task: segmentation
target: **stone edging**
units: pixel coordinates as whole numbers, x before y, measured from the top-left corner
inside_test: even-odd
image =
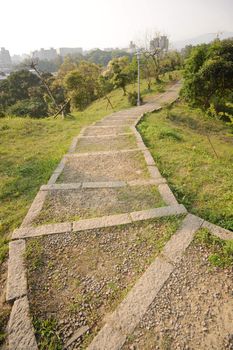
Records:
[[[162,207],[146,210],[134,212],[129,213],[106,216],[90,219],[85,219],[77,221],[71,222],[42,225],[34,227],[30,226],[23,228],[16,229],[13,233],[12,238],[14,240],[25,238],[35,237],[54,234],[60,234],[70,232],[74,232],[92,229],[112,226],[132,223],[136,221],[140,221],[149,219],[169,216],[174,215],[185,214],[187,212],[184,206],[179,204],[170,206]]]
[[[184,252],[191,242],[195,233],[199,228],[201,226],[202,220],[190,214],[184,219],[184,220],[180,229],[174,234],[169,242],[165,246],[162,252],[149,267],[129,292],[126,297],[111,315],[107,322],[94,339],[87,349],[92,350],[102,349],[107,350],[119,350],[123,345],[126,340],[127,336],[131,334],[141,319],[156,296],[175,268],[177,260],[180,260]]]

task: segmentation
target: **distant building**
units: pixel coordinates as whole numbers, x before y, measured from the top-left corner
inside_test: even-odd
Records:
[[[10,51],[6,50],[3,46],[0,51],[0,67],[1,69],[6,68],[11,68],[12,64],[11,57],[9,52]]]
[[[83,49],[81,48],[59,48],[57,51],[57,52],[60,56],[64,57],[68,55],[82,55],[83,53]]]
[[[162,37],[157,37],[151,40],[150,43],[150,50],[154,50],[158,49],[163,50],[168,50],[169,42],[169,41],[167,37],[168,36],[160,36]]]
[[[57,56],[57,52],[54,48],[46,49],[42,48],[39,50],[35,50],[37,51],[32,52],[32,56],[33,58],[37,58],[41,60],[52,60],[56,59],[58,55]]]

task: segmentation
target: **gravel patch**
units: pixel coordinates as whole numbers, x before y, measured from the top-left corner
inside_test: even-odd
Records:
[[[222,269],[214,267],[209,263],[208,258],[210,252],[205,248],[197,244],[192,244],[187,250],[183,259],[164,286],[144,317],[139,325],[123,347],[122,350],[144,350],[148,349],[159,350],[210,350],[229,350],[233,349],[233,300],[232,296],[233,284],[233,279],[232,268]]]
[[[130,127],[126,126],[122,126],[118,127],[114,126],[111,126],[107,127],[87,127],[83,133],[84,136],[90,136],[116,134],[126,133],[130,133],[131,131]]]
[[[56,235],[27,241],[27,249],[30,249],[31,255],[27,262],[29,268],[28,277],[30,309],[34,319],[48,319],[53,318],[57,320],[57,330],[63,344],[67,343],[82,326],[89,326],[85,336],[77,338],[67,349],[81,349],[85,348],[105,322],[111,313],[157,255],[167,241],[180,225],[181,218],[173,218],[150,220],[145,222],[108,228],[83,231],[76,234]]]
[[[76,151],[74,152],[78,152],[80,153],[84,152],[99,151],[110,151],[115,150],[132,149],[137,147],[137,143],[135,138],[134,135],[120,135],[116,137],[102,138],[83,138],[79,139],[77,144]]]
[[[136,186],[132,187],[126,186],[127,187],[115,188],[82,189],[70,191],[62,190],[50,192],[39,215],[34,222],[36,224],[43,224],[51,222],[58,222],[75,221],[80,219],[84,219],[103,216],[130,212],[163,206],[164,203],[160,196],[156,186]]]
[[[64,169],[57,182],[61,183],[88,182],[117,181],[125,181],[150,178],[143,154],[139,151],[130,151],[132,152],[109,154],[84,156],[79,158],[75,158],[67,159]]]

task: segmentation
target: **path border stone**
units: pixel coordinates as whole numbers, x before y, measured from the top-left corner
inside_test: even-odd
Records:
[[[26,296],[19,299],[14,302],[11,313],[8,325],[8,332],[9,350],[38,350],[38,348],[31,319],[30,314],[28,298]]]
[[[106,323],[96,336],[89,346],[87,350],[98,350],[102,349],[107,350],[118,350],[122,347],[126,340],[128,335],[130,335],[136,327],[152,302],[155,298],[176,267],[175,263],[180,259],[182,255],[191,242],[195,233],[199,228],[202,222],[203,221],[192,215],[188,215],[183,221],[182,226],[166,245],[162,252],[154,261],[144,273],[129,292],[125,298],[111,315]]]
[[[13,301],[18,298],[25,296],[27,293],[27,280],[26,269],[24,261],[25,249],[26,249],[25,240],[20,239],[16,241],[11,241],[9,244],[9,252],[8,269],[8,273],[6,291],[6,301]]]

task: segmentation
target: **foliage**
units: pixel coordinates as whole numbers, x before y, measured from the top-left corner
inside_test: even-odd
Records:
[[[36,98],[32,99],[18,100],[15,104],[8,107],[7,112],[8,115],[12,115],[16,116],[25,117],[27,116],[39,118],[43,116],[47,116],[48,111],[47,106],[47,104],[43,100]]]
[[[232,161],[233,157],[233,141],[231,130],[228,125],[220,120],[211,119],[204,113],[197,109],[193,109],[183,103],[176,103],[168,113],[165,109],[161,111],[147,115],[138,127],[160,170],[169,183],[179,202],[184,204],[188,210],[194,214],[228,229],[233,230],[233,214],[232,193],[233,189],[232,180],[233,165]],[[206,135],[207,133],[218,154],[218,160],[216,157]]]
[[[62,343],[57,331],[56,332],[57,324],[56,320],[52,318],[44,320],[42,319],[35,319],[34,317],[33,324],[35,328],[37,341],[38,341],[38,345],[40,350],[62,350]]]
[[[80,110],[82,110],[86,107],[93,101],[97,98],[98,94],[98,80],[100,73],[100,67],[95,64],[82,61],[77,67],[77,68],[66,75],[64,82],[65,87],[68,94],[71,99],[72,106]]]
[[[129,61],[128,57],[120,57],[122,58],[117,58],[110,61],[108,65],[108,69],[106,73],[106,74],[110,79],[111,83],[113,84],[114,88],[121,88],[125,97],[126,93],[126,85],[131,81],[130,77],[129,66]]]
[[[193,48],[190,55],[185,64],[184,77],[184,85],[182,91],[182,96],[192,105],[201,108],[206,111],[209,109],[215,110],[217,115],[224,110],[225,103],[232,101],[233,79],[233,39],[223,40],[224,41],[217,40],[208,45],[204,44]]]
[[[9,106],[14,104],[18,101],[24,100],[30,98],[30,89],[39,86],[40,81],[38,77],[34,74],[33,74],[26,70],[17,71],[12,73],[4,80],[0,81],[0,105],[5,109]]]
[[[203,244],[208,248],[210,248],[211,252],[211,253],[208,258],[208,259],[212,265],[223,268],[233,266],[233,240],[228,240],[226,241],[219,238],[211,234],[208,230],[209,229],[201,229],[197,232],[196,236],[196,240],[199,244]]]

